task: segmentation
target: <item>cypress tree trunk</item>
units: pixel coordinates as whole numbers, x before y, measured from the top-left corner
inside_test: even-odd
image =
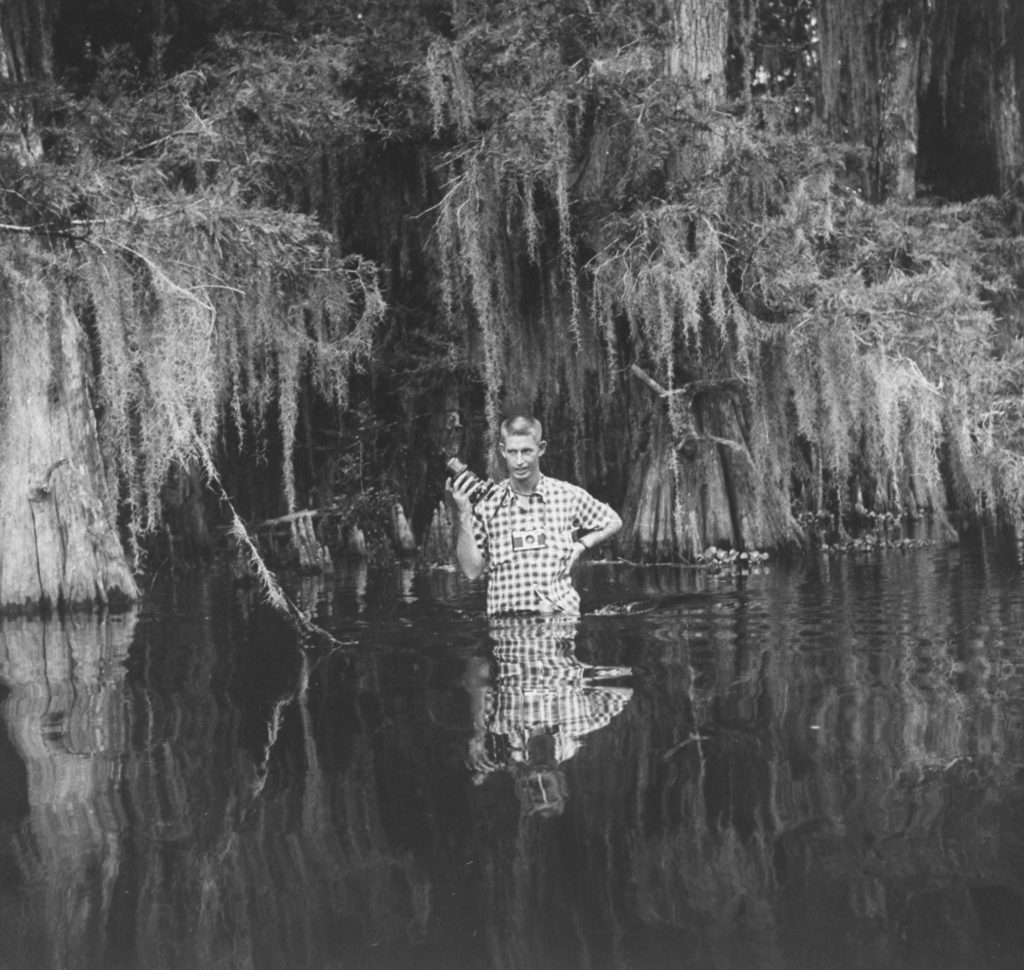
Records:
[[[921,62],[927,41],[932,8],[926,0],[821,0],[820,8],[820,54],[824,118],[835,138],[863,143],[867,151],[871,194],[875,199],[895,198],[912,200],[916,189],[916,168],[919,121],[917,96],[922,85]]]
[[[3,392],[0,432],[5,464],[0,479],[0,610],[11,611],[103,605],[136,599],[138,591],[117,533],[112,505],[98,443],[96,423],[87,391],[87,357],[83,332],[66,302],[35,285],[31,294],[13,292],[9,284],[0,289],[0,318],[3,322],[0,386]]]
[[[138,590],[118,536],[98,441],[95,418],[88,393],[89,362],[84,335],[68,303],[58,274],[44,271],[53,257],[13,236],[0,247],[0,445],[4,459],[0,483],[0,612],[102,605],[136,598]],[[52,75],[52,5],[49,0],[7,0],[0,8],[0,78],[16,90]],[[0,118],[0,152],[30,167],[42,150],[27,98],[11,98]]]
[[[4,0],[0,5],[0,81],[9,91],[28,84],[37,79],[50,77],[53,57],[51,35],[53,16],[53,0]],[[41,142],[30,111],[24,106],[27,102],[7,96],[0,100],[0,153],[12,153],[22,161],[38,157],[41,153]]]
[[[714,389],[715,382],[696,382],[701,389],[695,402],[690,388],[676,389],[671,405],[636,402],[631,411],[645,416],[632,437],[639,443],[626,494],[623,531],[618,542],[621,553],[630,559],[664,561],[691,558],[708,547],[741,548],[750,543],[783,544],[794,540],[793,523],[786,514],[779,515],[774,495],[766,484],[752,480],[749,450],[737,407],[729,399],[729,393]]]
[[[712,108],[722,102],[726,94],[726,59],[728,36],[729,0],[673,0],[671,7],[672,40],[665,59],[666,73],[687,83],[689,94],[697,111]],[[674,178],[699,177],[721,152],[722,139],[714,115],[706,117],[707,127],[704,136],[678,148],[670,162],[670,175]]]
[[[892,18],[890,37],[883,48],[890,55],[885,59],[879,84],[880,118],[878,133],[878,180],[881,197],[910,201],[916,196],[916,163],[918,151],[919,119],[917,98],[920,85],[920,69],[924,36],[924,11],[916,4],[912,4]]]
[[[673,0],[670,11],[673,41],[667,53],[666,64],[667,71],[671,76],[686,77],[693,85],[696,98],[709,105],[725,96],[725,76],[728,30],[728,0]]]
[[[988,74],[989,84],[987,92],[990,103],[991,125],[1000,190],[1024,192],[1024,14],[1017,0],[989,0],[989,40],[992,69]],[[964,15],[977,14],[971,7]]]
[[[624,511],[624,527],[617,546],[629,558],[660,561],[691,557],[709,545],[741,546],[744,542],[728,464],[730,459],[711,439],[701,436],[705,424],[704,405],[678,389],[667,395],[652,379],[638,373],[662,398],[640,389],[635,413],[644,416],[632,439],[637,442],[635,459],[630,462]],[[669,11],[673,39],[665,58],[666,72],[684,84],[697,112],[712,109],[724,98],[729,9],[728,0],[675,0]],[[720,155],[722,140],[716,129],[711,110],[703,137],[680,147],[669,161],[671,179],[700,178]],[[674,361],[654,362],[670,383],[676,381]]]
[[[922,99],[920,179],[936,194],[957,199],[1019,191],[1024,165],[1024,9],[1017,0],[935,0],[928,54],[929,74]]]

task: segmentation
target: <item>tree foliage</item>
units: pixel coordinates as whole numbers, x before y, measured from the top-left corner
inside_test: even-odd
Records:
[[[41,161],[6,160],[5,242],[8,258],[17,250],[26,274],[46,275],[55,289],[67,293],[93,340],[96,365],[94,396],[108,468],[120,479],[133,537],[151,530],[161,522],[161,490],[171,468],[195,463],[203,450],[216,451],[226,420],[234,423],[237,437],[257,452],[265,448],[263,429],[273,420],[282,441],[282,486],[287,507],[296,505],[292,464],[300,396],[307,386],[338,411],[346,408],[351,368],[365,362],[384,307],[376,267],[362,256],[340,254],[336,240],[310,217],[284,204],[282,187],[304,154],[344,140],[350,102],[326,96],[319,71],[334,67],[337,48],[310,43],[286,59],[270,45],[238,45],[227,39],[206,62],[156,84],[140,75],[131,52],[120,46],[103,53],[89,88],[76,96],[55,88],[36,109],[47,153]]]
[[[797,537],[800,510],[961,506],[1017,514],[1021,506],[1019,297],[1021,205],[1011,191],[999,197],[978,194],[1012,187],[1013,142],[1006,90],[1019,97],[1018,60],[1002,54],[1000,85],[984,84],[983,58],[1016,36],[1020,26],[1004,0],[988,0],[972,40],[956,40],[965,4],[750,0],[704,5],[724,25],[721,85],[679,69],[680,3],[578,0],[285,3],[256,0],[135,4],[58,4],[55,48],[64,87],[33,91],[47,153],[39,164],[6,169],[5,220],[38,235],[37,257],[58,260],[94,335],[106,446],[142,530],[158,521],[160,476],[189,455],[190,435],[212,447],[229,416],[239,438],[255,446],[267,421],[280,427],[285,505],[296,503],[291,460],[319,428],[352,438],[351,369],[362,361],[356,404],[374,414],[376,469],[407,499],[431,505],[431,412],[480,410],[470,447],[486,444],[485,426],[511,405],[529,407],[551,422],[556,470],[602,486],[614,502],[631,492],[637,457],[664,402],[671,439],[698,442],[700,475],[719,464],[738,543],[777,544]],[[981,109],[992,179],[962,178],[938,160],[959,120]],[[684,551],[681,465],[692,459],[672,446],[666,459],[675,482],[675,553]],[[630,376],[638,367],[663,390],[659,401]],[[900,37],[931,61],[897,58]],[[361,469],[329,484],[358,491]],[[951,201],[911,190],[941,187]]]
[[[944,473],[958,502],[1016,510],[1021,486],[1013,450],[1015,415],[989,406],[1019,380],[1019,353],[996,353],[993,340],[1001,329],[993,301],[1019,286],[1020,245],[1014,238],[1015,202],[940,206],[928,201],[871,205],[864,178],[874,164],[856,139],[880,128],[879,106],[843,77],[834,78],[855,113],[850,147],[831,141],[809,113],[806,84],[814,79],[809,4],[734,8],[733,63],[744,65],[748,84],[729,115],[694,98],[689,79],[666,76],[659,51],[669,39],[651,30],[629,48],[612,34],[580,29],[571,61],[555,30],[518,31],[515,21],[484,21],[432,46],[425,61],[436,135],[455,142],[444,161],[451,176],[437,216],[447,305],[482,331],[481,364],[494,411],[510,397],[555,405],[564,386],[579,439],[594,416],[582,388],[615,389],[630,364],[640,362],[668,391],[694,380],[742,378],[748,391],[742,417],[750,488],[788,492],[814,508],[826,499],[844,508],[865,491],[882,507],[945,507]],[[769,42],[786,15],[799,24],[785,53]],[[669,410],[677,434],[695,417]],[[752,538],[775,543],[784,537],[754,527]],[[863,64],[856,83],[868,83],[877,69]],[[530,306],[536,292],[544,294],[544,306]]]

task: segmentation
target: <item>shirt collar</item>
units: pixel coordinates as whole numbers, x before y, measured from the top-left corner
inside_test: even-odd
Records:
[[[539,495],[542,499],[546,499],[546,494],[548,490],[548,486],[549,478],[542,473],[539,478],[536,486],[531,495]],[[503,501],[506,499],[511,502],[515,501],[517,494],[512,487],[511,478],[506,478],[503,483],[505,490]]]

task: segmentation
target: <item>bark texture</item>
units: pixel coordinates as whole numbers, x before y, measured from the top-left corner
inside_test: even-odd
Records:
[[[1017,0],[990,0],[989,41],[993,68],[988,72],[991,109],[991,123],[1000,191],[1006,192],[1015,189],[1020,193],[1024,188],[1024,10]]]
[[[0,274],[0,444],[5,460],[0,482],[0,612],[60,609],[109,604],[136,599],[138,590],[119,538],[98,441],[95,417],[88,394],[89,362],[84,335],[59,282],[44,271],[53,256],[32,245],[22,245],[15,236],[4,248]],[[49,0],[6,0],[0,7],[0,79],[13,94],[0,110],[0,154],[29,169],[43,152],[28,93],[33,85],[49,80],[53,73],[52,33],[55,4]]]
[[[2,301],[4,333],[0,386],[3,390],[0,435],[5,457],[4,475],[0,476],[0,608],[9,611],[105,605],[136,598],[138,590],[117,533],[113,509],[99,449],[95,419],[88,395],[84,334],[69,307],[60,299],[42,300],[34,307],[8,293]]]
[[[670,76],[687,78],[693,85],[704,103],[713,103],[723,98],[726,90],[725,77],[728,30],[728,0],[674,0],[671,4],[671,24],[673,41],[667,53],[666,70]]]
[[[895,198],[908,200],[916,194],[916,169],[919,122],[917,96],[922,87],[922,60],[927,48],[932,5],[924,0],[825,0],[820,5],[820,52],[824,118],[834,137],[863,145],[868,157],[871,195],[876,199]]]
[[[54,65],[51,34],[53,23],[53,3],[49,0],[4,0],[0,5],[0,82],[10,91],[27,88],[33,81],[50,77]],[[25,108],[26,99],[6,97],[0,100],[0,153],[10,153],[22,161],[39,157],[43,148],[31,112]]]
[[[734,487],[734,462],[744,463],[746,448],[732,437],[735,427],[723,423],[714,395],[704,394],[703,381],[666,389],[637,366],[633,374],[650,390],[634,383],[635,406],[628,411],[640,417],[631,438],[636,459],[630,463],[623,510],[624,527],[617,546],[628,559],[661,561],[691,558],[709,546],[743,547],[746,541]],[[724,140],[714,108],[725,98],[729,8],[724,0],[679,0],[671,5],[672,42],[665,59],[667,75],[681,80],[693,95],[694,105],[709,121],[691,142],[678,146],[667,162],[674,181],[699,180],[721,154]],[[683,380],[674,360],[653,360],[653,370],[671,386]]]

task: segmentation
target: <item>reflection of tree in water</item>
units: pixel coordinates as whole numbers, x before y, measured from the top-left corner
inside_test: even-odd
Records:
[[[557,828],[519,825],[511,835],[482,822],[479,832],[489,914],[488,939],[492,966],[525,970],[546,963],[560,967],[815,968],[1016,968],[1024,957],[1024,789],[1018,765],[1024,763],[1024,652],[1008,631],[1024,629],[1022,598],[967,582],[953,587],[924,560],[887,562],[870,585],[854,588],[848,575],[777,591],[782,600],[719,596],[652,617],[602,620],[607,636],[638,671],[634,699],[610,732],[595,736],[585,764],[572,772],[573,798]]]
[[[489,774],[503,769],[511,773],[523,814],[554,816],[563,813],[568,792],[563,764],[577,752],[585,736],[605,726],[622,711],[633,695],[632,687],[606,684],[601,681],[632,675],[630,668],[585,665],[573,655],[577,619],[565,617],[529,617],[492,620],[490,629],[492,646],[489,657],[473,657],[464,680],[471,696],[474,733],[470,741],[468,762],[476,784],[482,784]]]
[[[0,681],[8,689],[0,710],[10,744],[0,744],[3,796],[0,803],[0,923],[5,931],[0,963],[4,970],[184,970],[323,966],[349,945],[363,950],[378,939],[408,938],[410,926],[422,921],[429,894],[408,850],[390,848],[375,787],[374,715],[335,697],[345,748],[318,749],[315,690],[290,632],[265,619],[238,640],[225,622],[231,604],[193,600],[201,615],[176,613],[165,603],[157,621],[138,624],[124,618],[95,626],[86,621],[64,626],[4,621],[0,638]]]
[[[10,744],[0,744],[0,911],[4,970],[92,967],[157,970],[314,967],[538,970],[684,967],[689,970],[918,968],[1016,970],[1024,953],[1024,726],[1024,598],[894,559],[855,588],[849,575],[746,597],[737,591],[695,598],[653,616],[581,618],[572,650],[538,654],[493,637],[470,677],[485,620],[401,621],[369,631],[352,650],[310,665],[265,621],[232,632],[208,617],[139,622],[127,659],[118,626],[95,633],[86,627],[28,635],[29,625],[5,624],[0,672],[8,691],[1,710]],[[514,794],[514,765],[531,761],[531,731],[556,723],[546,754],[565,774],[571,795],[555,818],[523,813]],[[615,713],[556,700],[568,680],[573,696],[588,689],[583,670],[626,663],[634,673],[632,697]],[[489,770],[472,786],[464,764],[471,725],[465,686],[477,691]],[[539,655],[555,670],[535,696],[499,701],[497,687],[530,687]]]
[[[384,832],[373,778],[375,761],[372,730],[346,696],[334,698],[345,750],[320,746],[325,729],[308,658],[297,652],[292,633],[264,618],[241,635],[202,623],[170,635],[153,627],[135,644],[134,691],[129,716],[135,743],[128,756],[125,798],[133,824],[134,864],[121,880],[128,892],[124,925],[135,928],[138,965],[149,969],[322,967],[348,943],[361,950],[377,935],[404,934],[422,893],[409,853],[393,851]]]
[[[96,966],[97,945],[110,918],[124,849],[117,833],[124,816],[117,789],[124,750],[124,661],[135,620],[130,614],[109,622],[52,623],[35,620],[6,620],[0,631],[0,680],[9,691],[0,708],[6,731],[24,773],[5,752],[1,762],[6,804],[17,794],[18,818],[0,818],[0,832],[11,826],[12,844],[0,846],[0,857],[13,855],[25,904],[20,910],[2,906],[0,923],[4,928],[4,967],[37,970],[53,966],[66,969]],[[11,890],[12,869],[5,865],[3,890]]]

